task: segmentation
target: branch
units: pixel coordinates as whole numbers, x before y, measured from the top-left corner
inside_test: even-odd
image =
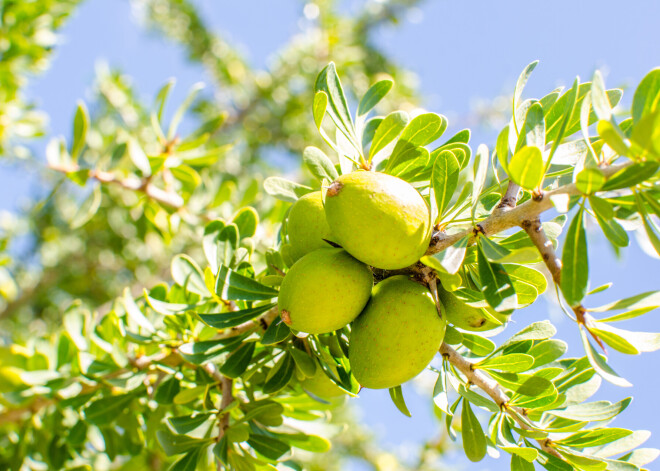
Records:
[[[115,184],[127,190],[144,192],[150,198],[164,205],[177,209],[182,208],[184,203],[182,198],[177,194],[163,190],[153,185],[148,177],[142,178],[132,177],[128,177],[124,179],[119,178],[110,172],[99,170],[89,169],[89,177],[94,179],[102,183]],[[80,167],[74,164],[67,166],[60,166],[50,165],[49,168],[67,174],[79,171]]]
[[[550,272],[555,283],[560,285],[562,262],[556,255],[553,244],[544,232],[539,216],[531,220],[524,220],[521,225],[541,254],[544,262]]]
[[[522,226],[523,221],[535,219],[542,213],[552,208],[552,197],[560,195],[582,195],[574,182],[543,193],[532,199],[516,207],[505,211],[496,211],[477,225],[483,235],[490,236],[514,227]],[[442,231],[434,233],[431,244],[425,254],[429,255],[439,253],[451,246],[464,237],[469,236],[471,243],[475,238],[474,228],[470,227],[462,231],[449,235]],[[632,164],[634,162],[627,162],[622,164],[609,166],[601,168],[603,174],[607,179],[624,168]]]
[[[505,193],[494,210],[502,212],[506,210],[511,209],[516,207],[520,186],[512,181],[509,181],[506,192]]]
[[[486,393],[498,406],[515,420],[522,429],[527,430],[533,430],[521,417],[525,417],[525,412],[523,409],[508,405],[509,397],[503,390],[495,380],[479,369],[474,369],[473,364],[464,358],[455,350],[450,346],[443,342],[440,348],[439,352],[466,377],[468,382],[476,386]],[[537,441],[543,451],[556,457],[563,460],[562,456],[552,447],[550,439],[538,440]]]

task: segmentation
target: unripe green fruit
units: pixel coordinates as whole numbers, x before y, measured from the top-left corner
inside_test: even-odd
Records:
[[[301,384],[304,389],[321,398],[330,398],[342,396],[346,394],[346,392],[337,386],[326,374],[318,364],[317,366],[315,374],[310,378],[305,379]]]
[[[279,313],[286,324],[299,331],[315,334],[328,333],[343,327],[353,321],[360,313],[369,299],[373,283],[373,275],[368,267],[340,248],[324,248],[312,252],[304,256],[293,265],[284,278],[279,292],[278,305]]]
[[[342,175],[331,185],[326,194],[325,209],[327,221],[336,241],[347,251],[356,258],[374,267],[384,269],[396,269],[403,268],[417,262],[427,249],[431,235],[430,211],[424,199],[412,186],[403,180],[386,174],[368,171],[359,171]]]
[[[438,296],[444,307],[447,320],[454,326],[465,330],[481,332],[491,330],[500,326],[493,321],[493,317],[504,325],[508,320],[508,316],[497,312],[491,309],[473,307],[464,303],[451,293],[445,290],[439,284],[438,289]]]
[[[376,285],[372,293],[372,297],[362,314],[353,322],[350,339],[349,358],[353,374],[359,383],[364,387],[377,389],[394,387],[411,379],[421,372],[429,363],[437,352],[443,340],[447,323],[439,316],[433,297],[427,288],[402,276],[393,276]]]
[[[293,204],[289,213],[287,223],[287,231],[291,248],[291,255],[294,261],[315,250],[330,246],[322,239],[333,240],[331,232],[326,220],[321,191],[309,193],[304,195]]]

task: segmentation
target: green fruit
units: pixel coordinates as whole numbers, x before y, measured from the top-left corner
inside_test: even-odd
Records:
[[[373,284],[373,275],[368,267],[340,248],[324,248],[312,252],[304,256],[293,265],[284,278],[279,292],[278,307],[280,315],[285,323],[296,330],[313,334],[332,332],[348,324],[356,318],[368,302]]]
[[[342,396],[346,394],[346,392],[336,385],[326,374],[318,364],[317,366],[315,374],[310,378],[305,379],[301,384],[302,387],[316,396],[320,398],[330,398]]]
[[[377,389],[394,387],[411,379],[421,372],[429,363],[437,352],[443,340],[447,322],[439,316],[433,297],[427,288],[402,276],[393,276],[376,285],[372,293],[372,297],[364,311],[353,323],[350,339],[349,358],[353,374],[359,383],[364,387]]]
[[[315,250],[330,247],[323,239],[332,240],[332,235],[326,219],[321,193],[322,192],[318,191],[306,194],[296,201],[291,208],[288,216],[287,225],[287,231],[291,248],[291,255],[294,261]]]
[[[507,322],[509,316],[504,315],[491,309],[473,307],[464,303],[451,293],[443,289],[442,286],[438,285],[438,296],[444,307],[447,320],[453,325],[464,330],[481,332],[494,329]]]
[[[327,221],[336,241],[347,251],[356,258],[374,267],[384,269],[397,269],[406,267],[417,262],[427,249],[431,235],[430,211],[424,199],[410,184],[398,178],[381,173],[366,171],[359,171],[341,176],[329,187],[326,197],[325,208]]]

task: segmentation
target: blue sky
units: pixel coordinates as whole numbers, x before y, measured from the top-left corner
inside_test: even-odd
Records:
[[[660,1],[623,2],[562,0],[553,2],[445,0],[425,2],[397,27],[385,27],[378,31],[375,40],[399,62],[418,75],[426,109],[450,116],[450,131],[459,129],[477,99],[489,99],[512,90],[520,70],[535,58],[541,60],[525,91],[526,97],[541,96],[557,86],[570,84],[577,74],[586,82],[597,68],[603,70],[608,86],[634,86],[648,71],[660,65]],[[178,102],[193,83],[208,79],[200,66],[187,63],[181,49],[141,29],[132,16],[128,1],[87,0],[66,27],[51,69],[31,82],[28,92],[50,116],[51,133],[68,135],[76,100],[86,98],[97,61],[101,59],[131,75],[140,93],[149,100],[170,76],[178,79],[172,102]],[[252,64],[262,68],[296,31],[303,3],[296,0],[254,0],[242,2],[197,0],[209,24],[241,47]],[[660,383],[657,367],[660,352],[637,357],[611,353],[613,367],[635,385],[634,391],[604,385],[597,398],[615,401],[632,394],[636,400],[615,424],[655,432],[645,446],[660,447],[660,426],[657,411],[657,393]],[[614,288],[592,298],[594,304],[660,287],[658,277],[660,262],[644,255],[634,241],[621,260],[616,260],[607,245],[595,234],[590,236],[592,287],[614,280]],[[419,397],[408,384],[404,388],[414,418],[403,417],[390,402],[387,391],[365,391],[357,402],[365,421],[378,429],[383,445],[389,447],[419,442],[438,432],[428,400]],[[515,315],[509,334],[538,319],[551,318],[570,347],[569,354],[582,356],[577,329],[543,300]],[[0,208],[15,208],[29,194],[31,181],[24,169],[0,166]],[[457,457],[456,464],[470,470],[509,470],[508,457],[471,464]],[[651,313],[622,327],[660,331],[658,313]],[[473,146],[483,140],[492,145],[492,132],[475,132]],[[348,11],[362,2],[343,2]],[[630,104],[630,92],[623,99]]]

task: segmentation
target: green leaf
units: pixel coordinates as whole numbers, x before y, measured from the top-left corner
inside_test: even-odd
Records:
[[[168,471],[195,471],[197,468],[197,464],[199,460],[202,455],[202,447],[196,447],[187,453],[168,468]]]
[[[213,442],[213,438],[200,439],[191,437],[184,435],[179,435],[172,433],[168,428],[156,432],[157,439],[166,455],[171,456],[188,452],[193,449],[209,444]]]
[[[496,143],[496,152],[500,165],[504,171],[508,174],[509,151],[509,134],[510,132],[508,124],[502,130],[498,136]]]
[[[575,110],[578,96],[578,91],[580,86],[579,82],[579,78],[576,77],[572,87],[564,96],[564,106],[563,110],[557,110],[557,113],[562,112],[553,123],[560,123],[557,134],[552,137],[554,138],[552,146],[546,162],[546,172],[549,167],[556,152],[560,145],[569,122],[571,121]],[[546,136],[550,134],[551,129],[547,129]],[[553,108],[548,109],[548,114],[549,114]]]
[[[165,405],[169,405],[173,403],[173,399],[180,391],[180,383],[178,379],[174,377],[171,377],[160,384],[157,388],[154,395],[154,400],[159,404]]]
[[[514,126],[516,129],[516,133],[518,133],[518,125],[515,121],[515,116],[522,94],[524,88],[532,72],[538,63],[538,60],[527,65],[518,78],[514,91],[513,100],[513,112]]]
[[[390,174],[391,169],[412,158],[416,155],[415,150],[417,148],[431,143],[440,137],[446,128],[447,124],[447,120],[442,116],[434,113],[424,113],[415,117],[407,124],[395,146],[389,159],[385,171]]]
[[[567,102],[571,99],[572,89],[562,95],[555,103],[545,115],[546,123],[546,142],[554,141],[558,138],[560,129],[563,124],[563,120],[567,106]],[[570,136],[580,129],[580,118],[579,113],[574,112],[565,127],[564,136]],[[587,82],[579,85],[574,109],[581,109],[586,96],[591,88],[591,83]],[[622,96],[623,92],[618,89],[612,89],[606,91],[608,100],[612,107],[617,105]],[[592,110],[587,117],[588,126],[592,124],[596,121],[596,115]]]
[[[513,353],[513,354],[491,357],[476,364],[475,367],[488,370],[495,370],[516,373],[523,372],[531,369],[534,364],[534,357],[526,354]]]
[[[536,147],[524,146],[514,154],[508,165],[508,169],[509,175],[513,181],[525,189],[532,190],[537,188],[543,183],[544,169],[544,165],[541,151]]]
[[[505,342],[500,348],[503,348],[518,342],[522,342],[530,340],[544,340],[549,338],[556,334],[557,330],[549,321],[538,321],[524,328]]]
[[[609,345],[614,348],[623,353],[632,354],[637,354],[641,352],[652,352],[660,349],[660,333],[640,332],[631,331],[615,328],[603,322],[595,322],[589,327]]]
[[[311,188],[279,177],[269,177],[264,180],[263,186],[266,193],[280,200],[288,202],[294,202],[302,196],[315,190]]]
[[[620,376],[612,369],[598,352],[597,353],[588,338],[586,329],[580,326],[580,334],[585,351],[590,363],[596,372],[604,379],[611,383],[621,387],[630,387],[633,385]]]
[[[606,462],[589,457],[571,452],[565,449],[558,450],[567,462],[576,468],[581,471],[603,471],[608,467]]]
[[[318,180],[322,181],[326,179],[331,182],[338,178],[338,173],[332,161],[326,156],[324,152],[317,148],[312,146],[307,146],[303,152],[303,160],[305,164],[310,171]]]
[[[550,395],[556,390],[552,382],[545,378],[538,376],[528,375],[516,373],[508,373],[498,372],[490,370],[489,374],[502,386],[524,396],[539,397]]]
[[[157,110],[156,115],[158,123],[162,120],[162,114],[168,97],[171,90],[177,81],[172,77],[166,84],[161,87],[157,93],[155,100],[154,106]]]
[[[380,124],[376,130],[373,138],[369,152],[369,161],[381,150],[400,135],[408,123],[410,118],[406,112],[402,111],[396,111],[387,115]],[[388,162],[387,167],[391,167],[391,162]]]
[[[528,463],[532,463],[538,456],[538,452],[535,448],[513,447],[499,447],[503,450],[513,455],[521,458]]]
[[[635,431],[631,434],[623,438],[617,440],[593,452],[594,455],[602,458],[606,458],[624,453],[634,449],[640,446],[650,438],[651,432],[643,430]]]
[[[315,360],[306,353],[296,348],[292,348],[288,351],[290,352],[299,371],[307,378],[313,377],[317,370],[317,364]]]
[[[400,178],[407,181],[419,181],[419,175],[426,171],[426,167],[429,165],[430,157],[429,151],[423,147],[415,147],[417,148],[412,148],[405,154],[405,159],[399,160],[397,164],[387,171],[389,174]]]
[[[270,299],[277,295],[277,291],[254,280],[238,273],[222,265],[219,270],[216,281],[215,290],[216,294],[223,300],[240,300],[253,301]]]
[[[267,379],[263,387],[263,394],[273,394],[279,391],[289,383],[295,371],[295,364],[293,358],[290,353],[287,352],[282,356],[269,372]]]
[[[481,240],[478,241],[478,266],[481,288],[485,298],[489,305],[498,312],[507,311],[515,308],[517,304],[517,296],[512,283],[505,269],[501,264],[489,262],[484,253]]]
[[[291,332],[289,327],[278,317],[271,324],[267,329],[264,334],[260,342],[263,345],[273,345],[283,341],[289,336]]]
[[[355,132],[355,130],[341,83],[336,71],[335,64],[331,61],[319,74],[316,80],[315,87],[316,92],[321,91],[326,92],[328,99],[328,113],[338,129],[348,139],[359,153],[361,150]]]
[[[436,260],[444,269],[447,273],[452,274],[457,273],[461,266],[465,257],[469,236],[467,236],[460,239],[454,244],[443,251],[433,255],[432,258]]]
[[[204,276],[201,270],[195,261],[185,254],[177,254],[173,259],[171,265],[171,272],[173,280],[180,286],[186,290],[207,298],[210,294],[204,281]]]
[[[583,223],[584,219],[584,207],[580,207],[577,213],[571,222],[566,237],[562,254],[562,273],[560,285],[564,297],[571,307],[579,305],[586,294],[587,290],[589,274],[589,268],[586,235]]]
[[[150,334],[156,333],[156,330],[152,323],[147,319],[135,302],[130,292],[130,288],[126,287],[123,292],[122,303],[125,309],[127,316],[138,325]]]
[[[556,443],[565,446],[576,448],[583,448],[603,445],[628,436],[632,434],[632,431],[618,428],[597,428],[599,429],[581,431],[573,434],[565,438],[556,441]]]
[[[564,341],[555,339],[551,339],[542,341],[534,345],[528,353],[530,355],[534,358],[534,367],[539,367],[557,360],[562,357],[567,350],[568,346]]]
[[[525,146],[530,147],[535,147],[542,151],[545,149],[545,123],[543,114],[543,110],[539,102],[534,102],[527,111],[523,126],[520,130],[519,137],[515,149],[516,153]]]
[[[237,378],[242,374],[243,374],[249,365],[255,349],[255,342],[246,342],[228,356],[224,363],[219,370],[221,374],[230,378]]]
[[[314,435],[309,435],[304,433],[292,434],[277,433],[277,438],[289,444],[290,446],[314,453],[323,453],[329,451],[331,447],[331,443],[329,441],[322,437]]]
[[[328,99],[328,95],[323,91],[316,91],[313,102],[313,116],[315,124],[318,130],[321,130],[322,122],[325,115],[327,109]]]
[[[142,148],[135,138],[130,138],[127,143],[128,147],[128,153],[131,160],[135,166],[139,169],[143,176],[147,177],[151,175],[151,167],[147,156]]]
[[[507,248],[498,244],[491,239],[485,236],[479,236],[479,242],[485,256],[489,261],[496,262],[501,260],[507,256],[511,253]]]
[[[94,401],[87,405],[83,410],[86,421],[90,423],[98,426],[110,424],[119,417],[124,410],[126,410],[135,397],[134,394],[121,394],[123,395],[107,396]]]
[[[586,167],[577,174],[575,183],[578,190],[585,195],[591,195],[601,189],[605,182],[605,177],[600,169],[593,167]]]
[[[619,300],[594,308],[589,308],[589,312],[603,312],[607,311],[628,309],[630,310],[647,309],[651,310],[660,307],[660,291],[649,291],[637,295]]]
[[[592,105],[595,113],[599,120],[609,121],[612,117],[612,108],[608,100],[603,79],[600,71],[596,70],[593,79],[591,86],[591,93]]]
[[[73,136],[70,153],[71,157],[74,162],[78,159],[85,145],[87,133],[90,121],[88,112],[84,102],[80,101],[78,102],[73,124]]]
[[[102,193],[100,185],[95,185],[91,193],[81,204],[71,220],[70,225],[71,229],[76,229],[81,227],[91,220],[98,210],[102,201]]]
[[[257,211],[251,207],[244,207],[237,212],[231,221],[237,226],[240,238],[253,237],[256,233],[259,222],[259,217]]]
[[[212,340],[204,341],[190,342],[179,346],[178,351],[184,359],[194,364],[201,364],[221,354],[232,350],[238,346],[242,339],[240,336],[227,339]]]
[[[472,206],[471,213],[473,219],[474,217],[477,205],[487,177],[489,158],[489,151],[487,145],[481,144],[478,148],[475,156],[474,169],[474,185],[472,191]]]
[[[167,420],[175,433],[182,435],[189,434],[206,424],[205,430],[211,426],[206,422],[215,422],[217,415],[209,413],[197,413],[194,415],[189,415],[170,417]]]
[[[434,191],[435,200],[437,205],[439,215],[442,216],[449,205],[458,184],[460,168],[459,162],[451,151],[442,151],[437,157],[433,165],[431,180],[431,185]]]
[[[511,459],[511,471],[534,471],[534,466],[533,464],[517,454],[512,454]],[[513,449],[526,450],[530,450],[532,449],[525,448],[503,447],[503,451],[506,448]]]
[[[461,343],[476,355],[479,356],[484,356],[488,355],[494,351],[496,346],[493,341],[485,337],[479,335],[466,332],[461,332],[462,338]]]
[[[496,413],[501,411],[500,407],[492,400],[481,395],[471,389],[467,389],[461,384],[458,389],[459,394],[473,405],[487,410],[493,413]]]
[[[660,107],[660,68],[655,68],[644,77],[635,91],[632,106],[632,115],[634,123],[639,122],[643,115],[650,114]]]
[[[624,141],[622,132],[610,121],[599,120],[597,124],[597,133],[604,140],[607,145],[619,155],[624,156],[629,155],[630,150],[628,146]]]
[[[358,118],[365,116],[370,111],[384,98],[391,89],[394,84],[393,80],[387,79],[378,82],[371,86],[359,102],[357,113]]]
[[[614,213],[611,205],[605,200],[591,195],[589,198],[590,205],[594,213],[596,219],[604,234],[613,245],[620,247],[625,247],[629,245],[629,238],[625,230],[613,217]]]
[[[282,441],[275,438],[259,434],[251,434],[248,443],[254,450],[268,459],[275,461],[279,459],[282,456],[290,451],[290,446]]]
[[[475,462],[481,461],[485,456],[487,448],[486,439],[482,428],[477,418],[472,410],[468,401],[464,400],[462,408],[461,419],[462,427],[463,447],[466,455],[470,461]]]
[[[602,191],[606,191],[624,188],[629,188],[648,180],[657,172],[660,167],[660,162],[645,162],[635,163],[624,168],[616,173],[608,179],[601,189]]]
[[[168,140],[170,140],[174,138],[178,127],[183,118],[184,115],[188,109],[192,104],[198,93],[203,89],[205,85],[199,81],[193,85],[185,99],[177,109],[170,123],[167,136]]]
[[[234,311],[223,312],[219,313],[200,313],[198,314],[202,321],[211,327],[221,330],[237,326],[245,322],[249,321],[266,312],[275,306],[275,304],[267,304],[261,306]]]
[[[390,396],[393,402],[401,413],[408,417],[412,417],[406,405],[403,395],[401,386],[400,385],[389,389]]]

